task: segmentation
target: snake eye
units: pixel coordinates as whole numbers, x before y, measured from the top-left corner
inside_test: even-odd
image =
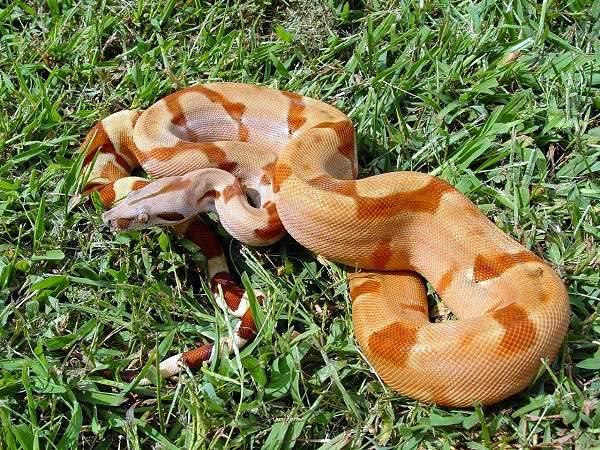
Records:
[[[141,223],[147,223],[149,219],[149,217],[147,213],[140,213],[137,217],[137,221]]]

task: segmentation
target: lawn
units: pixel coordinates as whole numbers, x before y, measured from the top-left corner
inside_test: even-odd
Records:
[[[506,448],[559,447],[600,448],[600,281],[599,233],[600,215],[600,3],[583,0],[421,1],[230,0],[226,2],[178,1],[1,0],[0,9],[0,448],[8,448],[393,448]],[[569,333],[556,361],[545,366],[527,390],[495,406],[463,409],[441,408],[402,397],[384,386],[364,360],[353,337],[350,302],[343,267],[313,256],[289,238],[265,250],[246,247],[220,233],[234,273],[267,293],[263,325],[255,342],[237,355],[223,355],[199,372],[149,386],[140,386],[129,370],[151,377],[155,360],[228,333],[233,323],[207,294],[203,256],[196,246],[161,229],[113,234],[101,223],[99,202],[68,208],[69,198],[78,190],[79,143],[96,121],[123,108],[146,108],[161,97],[189,85],[215,80],[244,81],[298,92],[334,104],[353,118],[358,138],[361,177],[397,170],[416,170],[438,175],[457,186],[506,232],[549,261],[568,286],[572,311]],[[430,303],[433,320],[448,314],[432,292]]]

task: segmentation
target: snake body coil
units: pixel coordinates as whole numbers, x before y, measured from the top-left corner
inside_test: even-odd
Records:
[[[490,405],[525,388],[535,375],[543,358],[554,359],[564,337],[569,317],[568,297],[562,281],[545,262],[498,229],[472,203],[446,181],[421,173],[396,171],[356,181],[357,163],[353,125],[348,118],[333,106],[296,94],[246,84],[216,83],[188,88],[162,99],[143,112],[123,111],[105,118],[88,134],[85,164],[91,166],[91,175],[85,191],[97,190],[106,207],[126,197],[103,217],[118,230],[168,224],[202,247],[208,259],[208,269],[215,296],[241,320],[228,346],[241,346],[257,332],[243,291],[233,282],[217,240],[197,217],[198,212],[216,210],[225,229],[235,238],[250,245],[269,245],[286,233],[312,251],[355,270],[349,276],[355,335],[368,361],[387,384],[407,396],[443,405],[466,406],[476,401]],[[429,322],[426,294],[421,277],[428,280],[459,321]],[[213,357],[213,345],[172,357],[160,367],[166,376],[176,372],[178,361],[193,366]],[[130,176],[131,171],[139,165],[157,182]]]

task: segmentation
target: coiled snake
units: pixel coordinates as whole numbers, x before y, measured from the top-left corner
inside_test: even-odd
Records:
[[[190,87],[161,99],[144,112],[120,111],[101,121],[86,137],[84,164],[91,172],[84,193],[96,190],[105,206],[117,204],[102,217],[116,229],[125,230],[167,224],[200,246],[208,259],[208,273],[215,296],[240,320],[228,347],[242,346],[257,333],[245,293],[229,274],[219,242],[197,215],[214,209],[231,237],[256,247],[272,244],[287,233],[305,247],[326,258],[347,265],[355,336],[366,358],[385,382],[404,395],[442,405],[467,406],[473,403],[492,404],[525,388],[539,369],[541,358],[554,359],[567,330],[569,315],[568,297],[562,281],[545,262],[501,231],[453,186],[438,178],[418,172],[394,172],[357,180],[357,163],[354,131],[351,121],[335,107],[300,95],[247,84],[217,83]],[[175,356],[160,364],[164,376],[179,372],[181,362],[193,367],[211,358],[215,351],[211,344]],[[458,320],[430,323],[423,277],[429,281]],[[156,181],[130,176],[133,169],[140,166]]]

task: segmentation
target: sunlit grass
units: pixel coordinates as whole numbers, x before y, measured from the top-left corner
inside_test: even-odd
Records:
[[[0,322],[0,448],[148,447],[175,448],[462,448],[555,446],[599,447],[600,407],[599,231],[600,111],[600,6],[584,1],[432,2],[244,1],[208,4],[194,1],[82,2],[0,2]],[[247,273],[253,285],[268,293],[263,326],[256,341],[235,357],[223,356],[207,368],[156,388],[134,386],[121,373],[228,332],[229,318],[208,298],[202,276],[203,258],[198,249],[159,229],[113,235],[101,223],[98,204],[67,210],[67,203],[75,188],[77,145],[94,122],[119,109],[147,107],[159,98],[187,85],[215,80],[251,82],[294,91],[333,103],[353,118],[358,134],[362,177],[395,170],[418,170],[440,175],[469,196],[497,225],[550,262],[568,285],[573,314],[565,348],[526,391],[494,407],[457,410],[425,405],[397,395],[382,384],[364,360],[353,338],[350,306],[343,267],[316,258],[288,238],[269,249],[247,248],[221,234],[235,274]]]

